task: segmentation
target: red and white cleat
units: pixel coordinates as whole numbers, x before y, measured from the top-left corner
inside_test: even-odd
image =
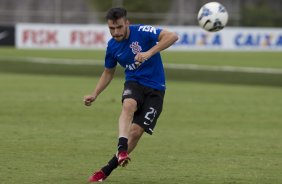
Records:
[[[91,176],[90,176],[88,181],[91,182],[100,182],[104,181],[107,177],[103,171],[101,170],[96,172]]]
[[[119,166],[125,167],[129,162],[130,160],[131,162],[131,160],[127,152],[128,151],[122,151],[118,153],[118,162]]]

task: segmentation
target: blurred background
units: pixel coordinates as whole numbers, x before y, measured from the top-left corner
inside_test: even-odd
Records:
[[[73,59],[85,59],[89,62],[98,61],[101,66],[104,58],[104,51],[111,36],[106,25],[105,16],[108,9],[112,7],[125,7],[128,11],[128,17],[131,23],[165,26],[179,35],[179,40],[167,50],[174,51],[169,54],[164,53],[165,63],[167,59],[170,64],[181,64],[217,66],[248,67],[260,67],[280,70],[275,72],[280,75],[282,66],[281,62],[282,38],[282,0],[217,0],[227,8],[229,19],[225,29],[215,33],[205,31],[198,26],[197,15],[200,8],[210,0],[144,0],[140,1],[124,0],[78,0],[74,1],[64,0],[15,0],[0,0],[0,47],[2,64],[8,60],[22,61],[24,56],[35,57],[45,58],[54,57]],[[195,70],[194,66],[177,66],[181,68]],[[280,76],[277,76],[276,85],[281,85]],[[185,77],[181,76],[177,78],[186,79],[188,73],[184,71]],[[190,51],[201,51],[202,53],[193,53],[192,57]],[[259,55],[250,52],[264,52]],[[84,50],[88,50],[87,54],[80,53]],[[262,82],[255,78],[252,82]],[[72,50],[78,50],[73,56]],[[267,80],[265,84],[274,83]],[[59,52],[65,49],[67,53]],[[210,51],[215,52],[212,57]],[[47,51],[42,53],[39,49]],[[238,53],[246,51],[251,53]],[[190,76],[195,80],[199,78]],[[166,67],[172,69],[172,65]],[[199,70],[205,70],[202,66]],[[230,51],[236,53],[226,53]],[[93,73],[90,69],[89,74]]]
[[[0,172],[1,184],[64,184],[85,183],[89,175],[109,159],[116,150],[117,119],[120,112],[120,98],[124,81],[123,68],[117,67],[115,78],[91,108],[84,107],[83,96],[92,92],[104,68],[105,49],[111,36],[104,18],[107,10],[113,6],[126,7],[131,23],[138,23],[165,26],[179,35],[179,40],[162,54],[167,80],[167,88],[163,111],[153,137],[144,137],[133,156],[134,161],[128,168],[115,171],[109,179],[109,183],[138,184],[144,183],[161,184],[181,183],[206,184],[282,184],[282,133],[282,0],[219,0],[226,8],[229,14],[229,20],[226,28],[221,31],[213,33],[201,29],[197,21],[197,13],[201,6],[210,1],[206,0],[0,0],[0,148]]]
[[[118,6],[127,8],[129,12],[129,17],[132,23],[138,22],[153,24],[178,25],[197,25],[196,15],[201,6],[210,1],[206,0],[144,0],[140,1],[124,0],[78,0],[74,1],[64,0],[21,0],[20,2],[17,0],[0,0],[0,24],[29,23],[48,23],[71,24],[94,24],[104,23],[105,12],[112,6],[114,7]],[[231,26],[253,26],[282,27],[282,0],[217,0],[220,2],[227,8],[230,17],[228,25]]]

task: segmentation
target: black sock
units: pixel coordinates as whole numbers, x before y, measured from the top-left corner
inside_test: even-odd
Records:
[[[128,139],[124,137],[119,137],[118,146],[118,152],[123,151],[127,151],[128,149]]]
[[[115,154],[114,156],[108,163],[108,164],[101,169],[105,174],[107,176],[109,176],[113,170],[117,168],[118,164],[118,160]]]

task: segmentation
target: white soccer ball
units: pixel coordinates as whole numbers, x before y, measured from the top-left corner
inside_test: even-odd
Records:
[[[212,32],[214,32],[222,30],[226,25],[228,21],[228,13],[224,6],[217,2],[211,2],[202,6],[198,14],[198,21],[200,26],[207,31]]]

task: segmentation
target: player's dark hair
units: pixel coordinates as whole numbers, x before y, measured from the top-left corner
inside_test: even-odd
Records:
[[[123,8],[110,8],[112,9],[108,10],[106,17],[107,20],[113,20],[114,22],[121,18],[126,18],[127,14],[127,10]]]

